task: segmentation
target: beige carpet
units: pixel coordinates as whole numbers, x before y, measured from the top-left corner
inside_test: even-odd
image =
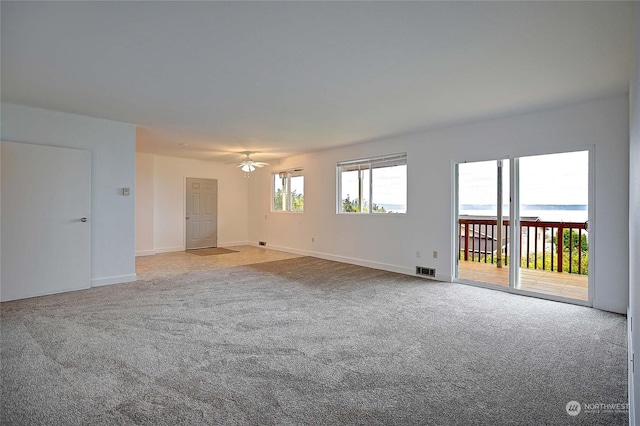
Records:
[[[224,248],[206,248],[202,249],[186,250],[187,253],[202,256],[207,256],[224,254],[233,253],[237,253],[237,251]]]
[[[228,424],[497,425],[627,424],[627,413],[620,411],[582,412],[576,417],[567,416],[566,405],[571,400],[584,404],[623,404],[627,402],[626,317],[586,308],[449,283],[437,283],[413,277],[307,257],[279,261],[217,269],[1,304],[1,415],[3,424],[55,425],[176,424]]]
[[[217,269],[296,258],[301,256],[253,246],[235,246],[230,248],[237,252],[222,256],[194,256],[184,251],[164,253],[147,256],[136,257],[136,273],[139,281],[162,279],[197,271],[211,271]]]

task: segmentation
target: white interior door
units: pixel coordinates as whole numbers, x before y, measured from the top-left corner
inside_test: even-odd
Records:
[[[2,279],[0,291],[0,300],[5,301],[81,289],[90,287],[91,269],[91,157],[90,151],[20,143],[1,142],[1,253]]]
[[[217,247],[217,180],[207,179],[186,178],[186,249],[195,249],[213,247]]]

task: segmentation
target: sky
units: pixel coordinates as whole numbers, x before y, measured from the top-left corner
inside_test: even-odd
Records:
[[[292,177],[291,180],[291,192],[295,192],[294,191],[298,194],[304,194],[304,177],[302,176],[298,176],[296,177]]]
[[[524,205],[529,204],[551,204],[566,205],[571,204],[588,205],[588,151],[525,157],[520,157],[520,203]],[[459,204],[496,204],[497,170],[496,161],[465,163],[459,165]],[[506,204],[509,199],[509,160],[504,160],[503,165],[503,199]]]
[[[406,165],[402,166],[373,168],[373,179],[374,183],[373,190],[373,202],[377,204],[383,204],[406,205],[407,199]],[[349,194],[351,200],[358,199],[358,173],[355,171],[342,173],[341,180],[341,194],[343,200]],[[367,177],[364,187],[368,187],[368,173],[366,173]],[[368,189],[366,190],[365,199],[368,199]]]

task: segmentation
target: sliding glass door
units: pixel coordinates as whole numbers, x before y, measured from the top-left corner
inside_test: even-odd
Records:
[[[509,198],[510,190],[510,170],[509,159],[463,163],[458,165],[458,198],[457,239],[458,251],[457,274],[460,279],[508,287],[509,283],[509,253],[508,216],[510,208]]]
[[[510,291],[545,295],[554,299],[569,299],[582,302],[589,302],[589,206],[590,192],[589,175],[590,163],[588,151],[573,152],[478,162],[465,162],[456,165],[456,221],[455,238],[457,254],[455,275],[459,280],[503,287]]]
[[[522,157],[518,159],[518,174],[519,178],[518,197],[520,249],[520,257],[517,287],[522,290],[584,301],[588,300],[589,248],[589,155],[588,151]]]

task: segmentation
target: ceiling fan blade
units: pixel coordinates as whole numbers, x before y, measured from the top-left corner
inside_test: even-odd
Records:
[[[261,167],[265,167],[263,166],[269,165],[269,163],[261,162],[253,162],[254,166]]]

